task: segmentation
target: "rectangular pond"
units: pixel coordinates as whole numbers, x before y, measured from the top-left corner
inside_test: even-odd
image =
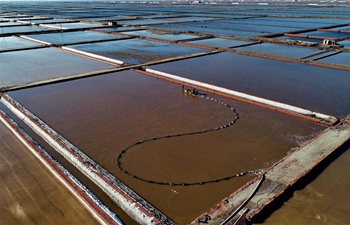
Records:
[[[123,32],[121,33],[125,34],[137,36],[141,36],[151,38],[162,39],[172,41],[183,40],[195,38],[196,38],[200,37],[195,35],[177,33],[171,32],[165,32],[153,30],[140,30],[142,31],[137,31]]]
[[[4,27],[19,26],[23,26],[23,24],[15,22],[0,22],[0,27]]]
[[[248,44],[253,42],[244,41],[240,40],[229,39],[221,38],[208,38],[210,39],[206,39],[194,41],[187,42],[190,43],[202,45],[205,45],[215,47],[224,47],[222,48],[234,47],[243,45]]]
[[[169,20],[174,21],[205,21],[212,20],[215,18],[205,17],[194,16],[190,17],[183,17],[173,18],[169,18]]]
[[[100,28],[96,29],[93,30],[99,31],[111,33],[116,32],[128,31],[135,30],[141,30],[140,28],[130,27],[108,27],[104,28]]]
[[[118,24],[127,25],[143,25],[156,24],[160,24],[172,22],[171,20],[157,19],[151,20],[153,19],[137,19],[135,20],[127,20],[119,21]]]
[[[109,17],[92,17],[84,18],[80,18],[80,21],[85,21],[100,22],[117,21],[123,19],[130,19],[135,17],[123,16],[111,16]]]
[[[213,28],[217,28],[234,30],[249,31],[253,32],[270,33],[282,33],[290,31],[296,30],[296,28],[285,26],[280,26],[265,24],[267,25],[259,24],[244,24],[239,22],[235,23],[235,20],[221,20],[223,21],[216,20],[218,21],[200,22],[196,22],[191,24],[191,26],[197,26]]]
[[[12,34],[21,34],[35,32],[39,32],[41,31],[52,30],[47,28],[35,26],[16,26],[14,27],[3,27],[2,26],[0,35],[3,34],[9,35]]]
[[[342,27],[337,27],[330,29],[333,30],[336,32],[342,32],[340,31],[349,32],[350,30],[350,26],[340,26]]]
[[[92,71],[110,68],[114,67],[111,65],[58,50],[50,48],[42,48],[44,49],[27,50],[23,51],[7,52],[0,53],[1,68],[0,79],[0,87],[16,85],[43,80],[76,74]]]
[[[305,35],[319,37],[322,39],[323,37],[336,38],[341,38],[349,36],[350,38],[350,33],[333,32],[316,31],[314,31],[310,32],[301,33],[299,34]]]
[[[87,28],[95,28],[103,26],[100,24],[95,24],[79,23],[56,23],[58,24],[54,23],[56,24],[50,24],[50,27],[53,27],[59,29],[70,29]]]
[[[341,118],[350,112],[350,99],[348,96],[350,89],[349,85],[350,79],[349,72],[345,71],[320,67],[254,57],[229,53],[220,53],[213,55],[205,56],[151,66],[150,68],[208,83],[234,90],[293,105],[319,112],[327,113]]]
[[[230,176],[240,172],[265,168],[284,156],[293,149],[314,136],[325,128],[316,124],[272,111],[212,95],[208,95],[228,104],[239,113],[239,119],[231,126],[215,131],[198,134],[153,140],[130,148],[122,155],[120,162],[123,168],[139,178],[167,183],[193,183],[198,185],[182,185],[174,186],[145,182],[123,173],[116,164],[118,156],[124,149],[138,141],[162,136],[199,131],[222,126],[234,120],[236,115],[229,107],[209,99],[184,95],[180,85],[131,71],[124,71],[106,75],[10,92],[9,94],[38,116],[75,145],[169,217],[179,224],[188,224],[197,216],[213,207],[220,201],[255,176],[244,176],[201,185],[198,183]]]
[[[261,20],[274,21],[278,21],[293,22],[296,24],[313,23],[315,24],[314,27],[323,27],[332,25],[349,23],[350,21],[350,20],[337,19],[327,18],[297,18],[289,17],[291,18],[275,17],[265,17],[261,18],[255,18],[255,20]]]
[[[230,20],[218,20],[216,21],[195,22],[191,22],[181,23],[181,25],[184,25],[192,27],[210,28],[219,29],[223,29],[241,31],[255,32],[268,33],[282,33],[295,30],[295,28],[290,28],[271,26],[252,25],[240,24],[233,24],[228,21]]]
[[[3,51],[13,49],[18,49],[22,48],[31,47],[41,46],[43,45],[34,42],[25,40],[17,37],[11,36],[9,37],[0,37],[0,51]]]
[[[279,18],[276,18],[276,20],[268,20],[264,19],[267,17],[263,17],[260,19],[254,19],[256,18],[248,19],[230,20],[227,22],[238,24],[257,25],[265,26],[280,27],[294,28],[295,30],[300,29],[315,28],[320,26],[320,25],[313,23],[299,23],[292,21],[279,21]]]
[[[317,61],[323,62],[335,64],[346,65],[346,66],[350,66],[350,53],[348,52],[344,52],[328,57],[319,60]]]
[[[1,224],[18,224],[19,220],[25,224],[30,224],[34,223],[40,225],[57,224],[57,222],[69,224],[78,224],[99,223],[87,208],[59,181],[34,155],[0,120],[0,181],[1,198],[0,201],[1,207],[0,212]]]
[[[145,40],[137,39],[128,39],[126,40],[112,41],[96,43],[75,45],[69,46],[71,48],[96,54],[108,57],[130,63],[135,64],[143,63],[172,57],[191,54],[203,52],[206,52],[206,50],[195,48],[166,43],[157,42]]]
[[[339,41],[338,44],[344,45],[344,48],[350,49],[350,40],[345,40],[343,41]]]
[[[207,34],[222,35],[233,36],[248,37],[261,36],[265,33],[255,32],[239,31],[235,30],[225,29],[216,28],[200,27],[196,27],[188,26],[181,24],[164,24],[160,25],[149,25],[149,27],[160,28],[172,30],[186,31],[193,32],[197,32]]]
[[[28,37],[53,44],[62,45],[71,43],[82,42],[101,40],[110,40],[115,39],[122,38],[122,36],[113,35],[109,34],[105,34],[91,31],[77,31],[75,32],[69,32],[49,33],[45,34],[25,35]]]
[[[293,58],[302,58],[310,55],[313,54],[322,52],[322,51],[316,48],[311,48],[295,46],[282,45],[267,43],[260,43],[262,44],[257,44],[243,47],[239,47],[235,49],[245,51],[252,52],[256,52],[270,55],[286,57]]]
[[[298,37],[282,36],[277,36],[279,37],[275,37],[277,38],[289,40],[301,41],[308,42],[320,43],[324,40],[322,39],[310,38]]]
[[[48,24],[61,23],[65,22],[65,20],[53,19],[40,19],[34,18],[36,19],[32,19],[20,20],[22,21],[30,23],[39,24]]]

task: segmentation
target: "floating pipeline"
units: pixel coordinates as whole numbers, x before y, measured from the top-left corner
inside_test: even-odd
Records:
[[[120,154],[117,157],[116,163],[120,170],[131,177],[137,179],[141,181],[159,185],[178,186],[186,186],[201,185],[218,182],[222,181],[229,180],[235,177],[239,177],[247,175],[257,175],[261,174],[261,170],[247,171],[228,176],[211,180],[203,181],[198,181],[189,183],[183,182],[179,183],[173,182],[169,182],[157,181],[143,178],[131,173],[125,169],[122,165],[121,160],[124,154],[125,154],[135,146],[143,144],[147,142],[155,141],[163,139],[177,137],[201,134],[208,132],[218,131],[229,127],[235,124],[239,119],[239,115],[233,107],[224,102],[214,98],[212,98],[206,95],[201,94],[197,94],[197,92],[192,90],[184,90],[186,94],[193,96],[198,96],[202,98],[216,102],[220,104],[229,108],[234,115],[234,120],[224,125],[209,129],[191,132],[185,133],[173,134],[142,140],[135,143],[122,150]]]
[[[97,163],[59,134],[39,118],[24,107],[14,99],[5,93],[0,93],[0,101],[25,123],[68,161],[98,186],[121,208],[133,219],[140,224],[165,224],[174,225],[175,223],[170,219],[119,180]]]
[[[176,83],[189,85],[198,89],[214,93],[237,100],[245,102],[273,110],[291,115],[311,121],[323,124],[329,126],[334,124],[339,121],[336,117],[316,112],[298,107],[283,103],[267,99],[228,89],[214,85],[182,77],[168,73],[163,72],[148,68],[146,68],[140,72],[156,77],[171,81]]]

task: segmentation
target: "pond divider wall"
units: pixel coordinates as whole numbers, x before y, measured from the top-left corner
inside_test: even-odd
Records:
[[[123,225],[123,223],[114,212],[113,212],[106,206],[87,188],[73,175],[57,161],[44,149],[35,141],[15,122],[4,112],[0,110],[0,119],[16,136],[44,165],[52,172],[55,177],[61,182],[86,206],[88,210],[92,212],[95,217],[103,224],[113,224]]]
[[[8,108],[40,136],[68,161],[98,186],[121,208],[133,219],[140,224],[168,224],[173,225],[175,223],[161,212],[128,187],[118,179],[111,174],[100,165],[94,161],[71,143],[36,116],[7,94],[3,92],[0,101]]]
[[[105,69],[94,71],[76,74],[60,77],[43,80],[35,81],[22,84],[18,84],[5,86],[0,87],[0,92],[4,92],[6,91],[23,89],[25,88],[38,86],[55,83],[61,82],[78,79],[86,77],[96,76],[120,71],[131,69],[135,67],[136,66],[127,66],[123,67],[119,67],[115,68]]]
[[[314,61],[329,57],[335,55],[336,55],[342,52],[339,51],[337,52],[332,52],[329,54],[320,56],[312,59]]]
[[[305,59],[317,56],[323,55],[330,52],[329,48],[328,50],[323,51],[314,53],[301,58],[302,59],[304,60]]]
[[[91,53],[75,49],[63,46],[62,49],[67,51],[70,52],[85,56],[90,57],[96,59],[102,60],[102,61],[114,64],[117,64],[119,66],[126,64],[123,61],[110,58],[106,57]]]
[[[350,33],[350,30],[335,29],[316,29],[319,31],[329,32],[340,33]]]
[[[237,45],[226,47],[220,47],[207,45],[194,43],[191,43],[192,40],[180,40],[182,41],[173,42],[179,45],[191,47],[207,49],[208,50],[215,50],[228,51],[228,49],[243,47],[249,46],[262,43],[260,41],[256,42],[249,43],[245,44]],[[206,38],[209,39],[211,38]]]
[[[75,45],[82,44],[99,43],[113,41],[117,41],[124,40],[133,39],[133,37],[117,37],[116,35],[116,38],[105,39],[99,40],[91,40],[85,41],[71,42],[60,44],[54,45],[57,46],[64,46]]]
[[[277,162],[269,168],[262,174],[252,180],[236,191],[228,197],[224,199],[216,206],[207,212],[198,217],[191,223],[192,225],[209,224],[222,224],[238,207],[242,208],[241,213],[237,214],[230,220],[228,224],[232,224],[236,220],[249,209],[249,213],[244,216],[246,220],[251,221],[262,212],[265,207],[272,205],[275,200],[285,192],[299,180],[310,172],[325,159],[350,139],[350,114],[341,120],[339,124],[328,128],[320,134],[293,152]],[[257,191],[256,188],[260,181],[264,175],[264,179]],[[252,193],[254,193],[252,198]]]
[[[320,113],[314,112],[309,110],[279,102],[266,99],[259,97],[228,89],[221,87],[198,81],[186,78],[155,70],[147,68],[143,70],[148,74],[151,75],[178,83],[196,87],[196,88],[211,92],[231,98],[241,101],[267,108],[277,111],[312,121],[320,123],[325,125],[330,126],[337,122],[338,120],[336,117]]]
[[[350,71],[350,66],[338,64],[323,62],[318,62],[313,60],[309,60],[305,57],[301,58],[293,58],[275,55],[265,54],[267,53],[251,52],[234,49],[226,49],[227,52],[229,52],[244,55],[257,57],[269,59],[296,63],[309,65],[322,67]],[[336,49],[334,52],[339,53],[345,50],[343,49]],[[332,55],[330,53],[327,57]]]
[[[18,36],[23,39],[27,40],[41,44],[43,44],[47,46],[51,46],[53,44],[51,43],[39,40],[32,38],[22,35]]]
[[[12,25],[2,25],[1,28],[5,28],[16,27],[26,26],[30,26],[30,24],[25,24],[17,25],[19,24],[14,24]],[[11,22],[11,20],[7,21],[10,22]]]
[[[32,38],[28,37],[24,35],[20,35],[19,37],[23,39],[38,43],[43,44],[47,46],[51,46],[56,47],[72,45],[83,44],[94,43],[98,43],[112,41],[116,41],[130,39],[132,38],[124,37],[119,37],[106,39],[100,40],[91,40],[85,41],[71,42],[60,44],[56,44],[47,42]]]
[[[137,68],[142,67],[142,66],[153,65],[167,62],[171,62],[186,59],[193,58],[210,55],[219,53],[224,52],[221,50],[212,50],[214,51],[206,52],[195,53],[187,55],[182,55],[174,57],[157,60],[144,63],[138,64],[133,67]]]
[[[54,25],[48,24],[40,24],[37,26],[41,27],[48,28],[56,30],[64,31],[69,30],[89,30],[93,28],[93,29],[97,29],[104,28],[107,26],[103,26],[89,27],[73,28],[69,28],[65,27],[60,24],[55,24],[57,25],[53,24]],[[73,23],[72,21],[71,23]]]
[[[30,50],[45,48],[49,47],[51,46],[45,46],[41,45],[39,46],[35,46],[25,47],[15,48],[0,50],[0,53],[11,52],[17,51]]]
[[[198,48],[209,50],[216,50],[220,49],[224,50],[226,48],[221,48],[213,46],[198,44],[191,43],[186,41],[179,41],[175,43],[177,44],[183,46]],[[176,42],[172,42],[174,43]]]

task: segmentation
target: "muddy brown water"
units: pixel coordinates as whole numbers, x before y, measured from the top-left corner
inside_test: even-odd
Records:
[[[326,224],[349,224],[350,218],[350,208],[349,204],[350,200],[350,180],[347,178],[350,171],[350,142],[348,141],[342,149],[341,152],[332,155],[328,161],[330,164],[326,167],[322,167],[320,175],[318,171],[313,181],[305,186],[303,185],[297,187],[292,197],[282,204],[281,208],[280,208],[271,214],[265,221],[261,221],[265,225],[281,224],[282,225],[307,224],[313,224],[317,225]]]
[[[17,138],[1,121],[0,124],[0,191],[1,195],[0,204],[0,218],[1,224],[82,224],[100,224],[93,216],[69,190],[61,183],[57,179]]]
[[[184,95],[181,86],[131,71],[122,72],[80,80],[10,92],[11,95],[117,177],[176,222],[180,224],[186,224],[202,213],[208,210],[245,183],[254,177],[252,176],[235,178],[228,181],[196,186],[164,186],[143,182],[130,177],[119,170],[116,164],[116,158],[122,149],[140,140],[159,136],[207,129],[223,125],[234,119],[234,114],[226,107],[217,103],[197,97],[192,98]],[[214,179],[231,175],[244,171],[264,168],[284,156],[293,148],[312,137],[325,128],[322,126],[268,110],[216,96],[238,110],[240,118],[235,125],[223,130],[197,135],[165,139],[140,145],[129,150],[123,157],[121,161],[125,168],[136,175],[149,179],[167,182],[193,182]]]
[[[106,194],[96,185],[71,164],[62,156],[57,152],[44,140],[40,137],[20,119],[2,104],[0,104],[0,109],[2,110],[9,116],[23,129],[43,148],[56,160],[63,166],[74,176],[82,183],[100,199],[103,203],[105,205],[115,213],[123,223],[128,225],[137,224],[134,220],[130,217],[118,206],[112,201],[110,197]]]

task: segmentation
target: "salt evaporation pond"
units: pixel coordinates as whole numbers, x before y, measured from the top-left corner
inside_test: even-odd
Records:
[[[106,194],[96,185],[91,181],[62,156],[55,150],[44,140],[40,137],[20,119],[14,114],[4,105],[0,103],[0,109],[2,110],[15,121],[43,148],[56,160],[75,177],[89,189],[93,193],[111,210],[125,223],[123,224],[137,225],[137,223],[130,217],[118,206],[112,201],[110,197]],[[58,182],[57,180],[54,182]],[[1,133],[0,136],[1,139]]]
[[[346,65],[346,66],[350,66],[350,53],[345,52],[334,55],[319,60],[317,61],[323,62],[335,64]]]
[[[195,22],[189,22],[179,24],[182,26],[196,27],[205,28],[220,29],[238,31],[252,32],[267,33],[281,33],[296,30],[292,28],[287,28],[272,26],[265,26],[253,25],[233,24],[227,21],[228,20],[219,21],[221,20],[217,20],[215,21]]]
[[[22,51],[6,52],[0,53],[1,64],[0,83],[0,87],[16,85],[37,81],[66,76],[81,73],[109,68],[113,68],[113,66],[105,63],[82,57],[62,51],[51,48],[39,49]]]
[[[230,53],[221,53],[212,55],[152,66],[150,68],[189,78],[212,84],[234,90],[266,98],[320,112],[327,113],[341,118],[350,112],[350,98],[348,98],[350,77],[348,71],[338,70],[275,60],[254,57]]]
[[[60,182],[57,179],[33,154],[0,120],[0,178],[1,180],[0,185],[1,197],[0,202],[1,206],[0,211],[1,224],[37,224],[41,225],[56,224],[97,224],[98,222],[88,209]]]
[[[116,32],[126,31],[137,30],[141,30],[141,29],[133,27],[108,27],[104,28],[95,29],[93,30],[100,31],[109,33]]]
[[[154,137],[212,128],[223,125],[233,120],[235,116],[229,108],[215,102],[199,97],[184,96],[180,85],[131,71],[124,71],[106,75],[10,92],[12,96],[92,158],[176,222],[180,224],[186,224],[202,213],[208,210],[245,183],[253,178],[253,176],[236,177],[231,180],[196,186],[167,186],[147,183],[133,178],[123,173],[116,164],[117,155],[125,148],[138,141]],[[286,155],[288,151],[319,133],[324,127],[313,123],[269,110],[224,98],[210,95],[226,102],[237,110],[239,118],[235,125],[222,130],[196,135],[163,139],[137,146],[123,155],[121,162],[126,169],[140,177],[165,182],[192,182],[210,180],[244,171],[264,168]]]
[[[294,28],[295,30],[300,29],[313,28],[318,25],[312,23],[299,23],[292,21],[279,21],[279,17],[274,20],[268,20],[268,18],[265,20],[266,17],[263,17],[258,19],[254,18],[250,19],[232,20],[228,20],[229,23],[240,24],[254,25],[255,26],[259,25],[264,26],[281,27]]]
[[[134,18],[135,17],[123,16],[112,16],[108,17],[91,17],[83,18],[79,18],[81,22],[82,21],[88,21],[99,22],[103,22],[116,21],[126,19]]]
[[[47,42],[54,44],[65,44],[77,42],[93,41],[100,40],[110,40],[112,39],[123,38],[120,36],[108,34],[104,34],[96,32],[88,31],[78,31],[76,32],[69,32],[51,33],[45,34],[25,35],[28,37],[42,41]]]
[[[49,30],[51,29],[41,27],[33,26],[16,26],[14,27],[2,27],[1,30],[1,34],[19,34],[31,32],[35,32]]]
[[[152,31],[142,30],[140,31],[135,31],[125,32],[121,32],[124,34],[138,36],[142,36],[150,38],[154,38],[167,40],[172,41],[183,40],[195,38],[197,38],[200,36],[185,34],[178,33],[178,34],[170,32]]]
[[[325,224],[347,224],[350,220],[350,208],[349,204],[350,200],[350,180],[346,178],[350,172],[350,165],[349,161],[350,157],[350,146],[348,142],[335,154],[330,157],[330,159],[326,160],[329,166],[323,170],[321,174],[317,175],[311,183],[306,185],[297,185],[296,190],[291,198],[263,222],[264,225],[285,224],[285,225],[304,224]]]
[[[154,20],[150,19],[141,20],[143,19],[139,20],[124,20],[119,22],[120,24],[127,25],[142,25],[155,24],[159,24],[172,22],[171,20],[167,20],[157,19]]]
[[[42,46],[42,45],[37,43],[25,40],[17,37],[12,37],[0,37],[0,51],[4,51],[13,49],[17,49],[31,47],[35,47]],[[1,59],[1,55],[0,57]]]
[[[333,28],[333,30],[340,31],[344,30],[345,31],[350,31],[350,26],[341,26],[343,27],[339,27]]]
[[[113,79],[107,76],[84,79],[85,84],[80,87],[82,80],[60,84],[51,85],[10,93],[22,97],[21,100],[37,112],[43,110],[42,115],[51,123],[89,152],[102,163],[110,164],[110,168],[114,169],[115,157],[119,149],[145,136],[171,131],[186,130],[205,127],[230,118],[217,105],[182,96],[181,88],[177,85],[136,75],[132,72],[112,73]],[[241,117],[235,126],[204,136],[192,137],[179,141],[170,139],[160,143],[149,143],[123,155],[125,166],[134,173],[146,176],[152,175],[151,179],[165,178],[184,179],[191,179],[193,174],[204,177],[226,172],[227,168],[233,170],[244,169],[256,164],[265,166],[282,157],[290,146],[295,146],[308,139],[323,128],[309,126],[308,122],[222,98],[238,108]],[[178,67],[174,72],[184,71],[183,75],[193,76],[197,79],[213,80],[218,84],[224,84],[235,89],[241,88],[245,91],[291,103],[300,104],[307,108],[333,113],[339,117],[350,112],[348,96],[349,91],[346,86],[349,82],[344,71],[266,60],[250,60],[246,58],[222,60],[220,54],[211,56],[197,58],[199,62],[185,60],[170,64],[165,64],[163,68]],[[190,21],[194,15],[198,20],[216,18],[245,18],[245,20],[230,20],[229,23],[242,22],[240,29],[260,29],[264,32],[266,28],[258,25],[270,25],[287,28],[297,26],[301,28],[312,26],[316,28],[332,25],[350,23],[347,8],[307,7],[286,7],[227,5],[161,5],[143,4],[135,11],[135,4],[118,4],[118,11],[109,4],[90,4],[75,2],[60,4],[53,2],[38,3],[32,2],[22,2],[18,4],[2,4],[0,12],[15,11],[10,17],[19,17],[18,13],[66,18],[81,18],[93,20],[99,16],[135,17],[152,18],[159,18],[163,20],[180,21],[182,18],[160,18],[181,15]],[[296,193],[286,204],[291,207],[278,211],[279,218],[272,216],[266,223],[324,223],[336,223],[345,224],[348,220],[348,197],[347,193],[348,181],[346,177],[348,152],[345,152],[340,165],[336,162],[332,164],[333,168],[328,172],[328,168],[307,189]],[[156,187],[136,181],[115,170],[117,176],[152,202],[157,207],[159,201],[162,210],[181,224],[187,224],[195,217],[213,207],[220,200],[252,177],[195,187],[186,190],[185,187]],[[267,33],[242,31],[224,29],[186,26],[181,24],[163,24],[149,26],[177,30],[246,37],[261,36]],[[37,31],[35,26],[3,27],[2,33],[6,35],[15,32],[23,33]],[[47,70],[50,74],[65,69],[65,63],[60,63],[61,67],[55,67],[53,60],[47,60],[48,66],[37,72],[44,80],[47,75],[43,71]],[[193,42],[219,47],[233,47],[228,41],[224,43],[215,38]],[[25,73],[34,74],[30,63],[16,72],[6,70],[11,76]],[[349,65],[342,53],[318,61],[333,60],[344,65]],[[132,27],[104,28],[99,31],[116,32],[137,29]],[[94,61],[86,61],[75,68],[68,66],[67,74],[75,69],[89,66]],[[125,87],[113,86],[113,81],[127,80],[126,77],[131,80]],[[224,158],[215,158],[220,154],[225,155],[234,165],[223,168],[227,164]],[[290,39],[317,42],[322,42],[322,39],[314,39],[283,37]],[[48,97],[54,99],[51,104],[44,96],[49,88]],[[114,93],[106,94],[105,86],[109,90],[117,87]],[[304,18],[287,18],[291,15],[308,16]],[[207,64],[219,64],[209,71]],[[110,125],[109,121],[129,119],[125,122],[117,121]],[[248,149],[245,155],[236,149]],[[223,191],[212,196],[212,190]],[[190,155],[183,161],[184,151]],[[59,92],[61,87],[63,91],[70,89],[67,94]],[[65,55],[52,54],[53,58],[60,57]],[[1,53],[0,60],[9,55]],[[196,164],[192,165],[188,160],[196,160]],[[125,224],[133,224],[133,221],[125,220]],[[333,29],[347,30],[346,26]],[[28,54],[25,59],[30,61],[32,56]],[[311,16],[323,16],[323,18],[308,18]],[[81,113],[76,106],[83,106]],[[81,175],[80,179],[87,182],[85,177]],[[249,18],[253,13],[259,17]],[[263,64],[261,73],[257,68]],[[15,66],[21,65],[20,61],[16,61]],[[177,178],[178,171],[184,174]],[[39,211],[34,218],[41,217]],[[184,122],[177,123],[177,117]],[[187,65],[190,69],[180,68]],[[91,94],[87,89],[96,91]],[[120,96],[114,102],[115,95]],[[250,21],[257,21],[251,26]],[[184,163],[186,168],[179,168]],[[201,60],[208,57],[209,61]],[[81,132],[80,127],[87,131]],[[119,136],[114,140],[114,134]],[[119,215],[120,211],[113,209]],[[159,103],[168,107],[163,108]],[[51,65],[53,70],[47,69]],[[94,108],[101,105],[101,109]],[[154,126],[155,130],[148,128]],[[188,205],[179,211],[184,205]]]
[[[253,42],[237,40],[232,39],[216,38],[208,38],[210,39],[206,39],[194,41],[187,42],[190,43],[202,45],[205,45],[215,47],[224,47],[224,48],[240,46],[240,45],[244,45],[252,43]]]
[[[56,23],[58,24],[54,23],[56,24],[50,24],[51,27],[54,27],[58,29],[72,29],[87,28],[91,28],[100,27],[103,25],[99,24],[90,24],[84,23],[86,24],[82,23]]]
[[[305,35],[319,37],[322,39],[322,37],[337,38],[343,38],[349,36],[350,38],[350,33],[333,32],[314,31],[310,32],[300,33],[301,35]]]
[[[168,18],[169,20],[174,21],[203,21],[212,20],[215,18],[205,17],[198,17],[194,16],[192,17],[184,17],[172,18]]]
[[[344,45],[344,48],[350,49],[350,40],[345,40],[343,41],[339,41],[338,44]]]
[[[293,22],[296,24],[312,23],[314,24],[313,28],[318,27],[323,27],[331,25],[342,24],[349,23],[350,21],[350,20],[335,19],[327,18],[289,18],[267,17],[263,17],[261,18],[251,18],[254,20],[273,21],[278,21]]]
[[[83,44],[68,46],[71,48],[88,52],[119,60],[130,63],[137,64],[142,63],[183,55],[193,54],[195,53],[206,52],[206,50],[184,46],[180,46],[173,44],[156,42],[152,41],[136,39],[128,39],[126,40],[112,41],[96,43],[87,44]]]
[[[23,20],[23,19],[20,21],[24,21],[29,23],[42,24],[49,24],[60,23],[65,22],[65,20],[53,19],[46,19],[40,18],[42,19],[35,18],[33,19],[27,19]]]
[[[23,26],[23,24],[14,22],[0,22],[0,27],[1,27],[4,28],[2,27],[16,26]]]
[[[258,44],[247,46],[235,48],[238,50],[246,51],[251,52],[255,52],[278,56],[293,58],[302,58],[313,54],[322,52],[321,50],[313,48],[302,47],[296,46],[290,46],[282,45],[267,43],[260,43],[262,44]]]
[[[176,30],[194,32],[201,32],[207,34],[214,34],[232,36],[251,37],[264,35],[262,34],[264,33],[257,32],[237,31],[238,30],[223,29],[211,28],[199,27],[189,26],[181,24],[163,24],[159,25],[148,25],[149,27],[156,28],[160,28],[172,30]]]
[[[297,37],[284,36],[280,36],[276,38],[291,40],[300,41],[311,42],[320,43],[324,40],[322,39],[311,38]]]

